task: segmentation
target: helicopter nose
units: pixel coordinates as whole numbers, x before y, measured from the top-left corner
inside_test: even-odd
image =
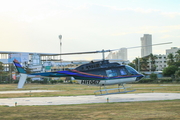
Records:
[[[137,81],[141,80],[144,76],[145,75],[140,74],[136,79],[135,81]]]

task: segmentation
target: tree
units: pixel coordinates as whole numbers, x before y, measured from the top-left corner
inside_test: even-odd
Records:
[[[180,62],[180,48],[176,53],[175,57],[176,61],[176,62]]]
[[[167,59],[168,59],[167,63],[169,66],[174,64],[175,60],[174,62],[174,56],[171,52],[169,55],[168,53]]]
[[[135,58],[133,61],[133,62],[135,65],[135,69],[138,70],[139,62],[139,58]]]
[[[150,74],[150,79],[153,80],[157,80],[157,74],[153,73]]]
[[[178,69],[178,67],[174,65],[170,65],[172,66],[169,66],[165,68],[164,67],[163,74],[163,75],[168,76],[169,76],[173,77],[175,73]]]
[[[147,57],[142,57],[140,60],[140,67],[142,71],[147,71],[148,69],[147,70],[148,64],[147,59],[148,61]]]
[[[135,64],[131,63],[128,64],[128,65],[135,69]]]
[[[150,61],[150,69],[151,71],[155,71],[156,69],[155,61],[157,58],[157,56],[156,56],[151,53],[148,58],[150,59],[149,63]]]
[[[0,62],[0,83],[5,80],[7,79],[7,77],[8,73],[4,71],[4,67],[2,62]]]
[[[0,62],[0,72],[4,71],[4,67],[2,62]]]
[[[179,70],[175,72],[175,76],[176,78],[180,78],[180,70]]]

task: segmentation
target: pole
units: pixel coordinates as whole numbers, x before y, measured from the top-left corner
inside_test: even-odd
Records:
[[[62,35],[59,35],[60,43],[60,66],[62,69],[62,61],[61,57],[62,49],[62,45],[61,38],[62,40]]]
[[[150,73],[151,71],[151,61],[149,56],[149,65],[150,63],[149,68],[150,66],[149,71]]]
[[[140,58],[138,56],[138,72],[140,72]]]
[[[105,52],[103,48],[102,52],[103,62],[105,59]]]

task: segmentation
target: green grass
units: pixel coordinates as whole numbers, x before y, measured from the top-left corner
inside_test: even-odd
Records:
[[[24,120],[24,119],[28,120],[32,119],[47,120],[51,119],[56,120],[64,119],[67,120],[80,120],[78,119],[87,120],[118,120],[122,119],[129,120],[143,120],[141,119],[150,120],[176,120],[180,119],[180,100],[174,100],[170,101],[165,101],[143,102],[139,102],[117,103],[109,103],[93,104],[71,105],[46,106],[21,106],[13,107],[1,106],[0,109],[0,115],[1,115],[0,119],[7,120]]]

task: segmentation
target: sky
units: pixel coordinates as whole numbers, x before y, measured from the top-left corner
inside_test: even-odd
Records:
[[[79,52],[114,49],[118,49],[124,47],[129,47],[140,46],[141,44],[140,38],[145,34],[152,34],[152,44],[170,42],[174,42],[170,44],[153,47],[153,54],[166,54],[165,50],[174,47],[180,47],[180,0],[0,0],[0,51],[23,52],[60,53],[60,40],[57,36],[62,35],[62,53],[75,52]],[[84,60],[99,59],[103,58],[101,54],[90,54],[86,55],[78,55],[62,56],[62,60],[77,60],[81,59]],[[137,57],[141,56],[140,48],[128,49],[128,59],[131,61]]]

